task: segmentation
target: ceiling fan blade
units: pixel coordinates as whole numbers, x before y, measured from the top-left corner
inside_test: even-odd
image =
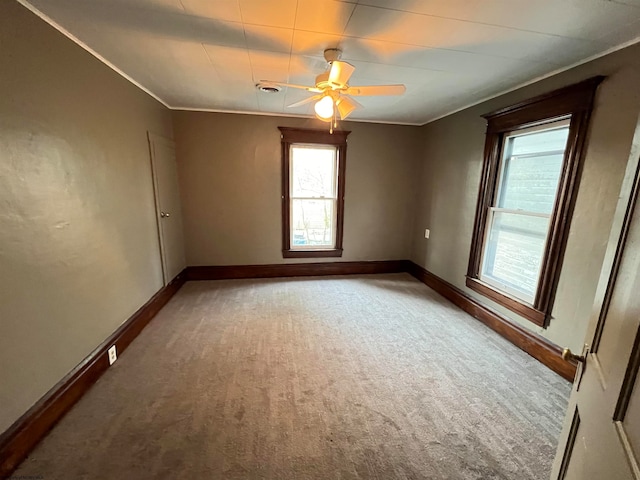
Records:
[[[328,80],[330,84],[340,87],[347,85],[348,81],[355,70],[354,66],[346,62],[336,60],[331,63],[331,67]]]
[[[349,87],[344,93],[348,95],[359,96],[366,96],[401,95],[405,93],[406,87],[400,83],[396,85],[389,85],[367,86],[357,86]]]
[[[336,102],[336,106],[342,120],[345,120],[355,109],[359,108],[363,108],[362,105],[353,99],[344,96],[340,96]]]
[[[306,86],[294,84],[285,83],[277,82],[266,80],[260,80],[260,83],[274,84],[279,86],[286,87],[301,89],[311,92],[319,93],[323,91],[324,90],[314,87]]]
[[[323,96],[324,95],[320,94],[319,95],[315,95],[304,99],[300,101],[287,106],[287,108],[291,108],[301,106],[310,103],[323,97]]]

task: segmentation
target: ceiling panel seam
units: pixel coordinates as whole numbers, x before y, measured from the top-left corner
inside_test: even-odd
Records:
[[[156,94],[120,69],[59,24],[49,16],[33,6],[26,0],[17,0],[20,4],[29,10],[114,71],[167,108],[171,110],[182,110],[248,114],[271,116],[285,116],[305,118],[312,118],[312,115],[285,114],[264,112],[218,109],[179,107],[171,105]],[[631,40],[607,49],[566,66],[558,68],[552,71],[529,80],[455,109],[421,123],[373,120],[369,119],[351,119],[355,122],[420,126],[428,124],[479,104],[540,81],[630,46],[640,42],[640,35]],[[357,4],[346,23],[340,36],[340,43],[345,38],[361,38],[344,35],[357,8]],[[509,29],[535,33],[562,38],[574,39],[574,37],[568,37],[490,24],[485,24]],[[241,7],[240,12],[245,43],[245,49],[249,52]],[[204,44],[201,43],[209,61],[217,75],[217,70]],[[290,76],[291,60],[293,53],[293,37],[292,39],[289,55],[289,69],[287,73]],[[441,17],[432,15],[418,14],[419,15],[451,19],[450,17]],[[250,54],[249,59],[253,77],[253,67]],[[511,59],[503,56],[488,55],[500,58]],[[296,1],[296,17],[298,9],[298,1]],[[295,21],[291,32],[295,32]],[[255,90],[257,104],[259,104],[256,90]],[[449,49],[435,48],[439,50],[451,50]],[[396,9],[381,8],[387,10],[394,10]],[[469,23],[483,23],[465,21]],[[479,54],[474,52],[466,53]],[[402,43],[398,45],[406,45]]]

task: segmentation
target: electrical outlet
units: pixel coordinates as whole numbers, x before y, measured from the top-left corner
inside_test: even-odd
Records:
[[[108,352],[109,364],[112,365],[117,359],[116,345],[112,345],[108,350]]]
[[[430,235],[430,231],[429,229],[425,229],[425,239],[429,239]]]

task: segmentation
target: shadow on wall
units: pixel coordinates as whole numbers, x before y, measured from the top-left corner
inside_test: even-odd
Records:
[[[428,270],[458,285],[462,285],[467,267],[468,257],[459,252],[469,252],[474,220],[478,189],[483,159],[477,153],[483,151],[485,121],[478,115],[477,119],[467,122],[465,128],[448,128],[449,121],[460,122],[454,114],[452,118],[424,126],[425,142],[422,181],[418,203],[414,249],[414,259]],[[429,228],[431,232],[430,239],[424,239],[424,228]],[[458,132],[466,132],[466,136],[462,138]],[[432,138],[437,140],[430,144]]]

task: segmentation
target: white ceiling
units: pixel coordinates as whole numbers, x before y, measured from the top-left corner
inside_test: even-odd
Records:
[[[286,106],[311,94],[290,87],[275,95],[256,91],[255,83],[262,79],[312,85],[316,76],[328,67],[322,57],[324,48],[337,47],[343,49],[343,59],[357,67],[350,83],[354,85],[404,83],[408,89],[403,97],[357,97],[365,108],[354,112],[351,119],[393,123],[422,124],[560,69],[640,39],[640,0],[357,0],[349,1],[313,0],[19,0],[171,108],[290,115],[311,115],[311,105],[291,109]]]

